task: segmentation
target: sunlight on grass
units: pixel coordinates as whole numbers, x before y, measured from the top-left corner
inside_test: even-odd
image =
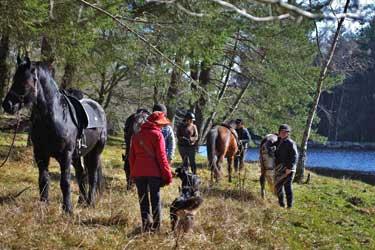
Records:
[[[140,235],[136,233],[141,223],[137,197],[135,190],[126,192],[122,158],[122,137],[111,138],[102,157],[106,189],[94,208],[84,208],[77,205],[78,188],[74,177],[72,183],[74,215],[68,216],[63,214],[61,208],[61,192],[59,186],[59,169],[55,160],[51,161],[50,167],[51,177],[50,202],[48,206],[38,201],[39,197],[37,186],[38,172],[33,160],[32,147],[26,147],[26,134],[17,136],[16,147],[6,165],[1,169],[0,180],[0,249],[160,249],[349,249],[375,249],[374,235],[375,213],[374,187],[357,181],[333,179],[314,175],[310,185],[295,185],[295,207],[291,210],[280,209],[277,205],[276,198],[268,194],[265,200],[260,199],[258,178],[259,170],[257,164],[246,164],[246,170],[231,183],[227,182],[225,168],[221,183],[210,187],[208,182],[210,176],[205,158],[199,157],[199,175],[203,178],[202,193],[205,202],[195,218],[195,231],[178,240],[170,231],[169,220],[169,206],[178,194],[179,180],[174,179],[173,184],[162,189],[163,211],[162,230],[160,234],[150,235]],[[0,154],[3,158],[11,140],[10,134],[2,133],[0,143]],[[8,198],[27,187],[31,187],[15,199]],[[181,164],[178,156],[174,166]],[[238,181],[242,177],[246,181]]]

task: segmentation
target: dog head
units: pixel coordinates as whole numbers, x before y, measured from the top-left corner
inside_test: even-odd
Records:
[[[189,171],[184,168],[177,168],[176,171],[176,176],[180,178],[182,182],[182,189],[188,187],[194,191],[194,192],[199,190],[199,186],[201,183],[200,179],[198,176],[191,173],[189,173]]]

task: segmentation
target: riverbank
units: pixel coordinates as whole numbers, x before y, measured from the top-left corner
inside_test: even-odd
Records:
[[[368,184],[375,185],[375,172],[359,171],[345,170],[329,168],[325,167],[307,167],[308,170],[315,173],[320,175],[325,176],[342,179],[346,179],[357,180],[364,182]]]
[[[361,142],[341,141],[332,142],[334,141],[328,141],[324,143],[310,141],[308,144],[309,149],[310,148],[321,149],[337,149],[356,150],[375,150],[375,143],[371,142]]]

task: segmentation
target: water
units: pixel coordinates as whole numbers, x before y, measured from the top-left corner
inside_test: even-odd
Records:
[[[307,166],[312,168],[315,167],[323,167],[344,170],[362,171],[371,172],[375,172],[375,151],[363,150],[350,150],[328,149],[309,149],[307,157]],[[245,161],[257,161],[259,157],[259,152],[257,148],[249,148],[245,157]],[[200,149],[200,154],[206,156],[207,156],[206,147],[202,146]]]

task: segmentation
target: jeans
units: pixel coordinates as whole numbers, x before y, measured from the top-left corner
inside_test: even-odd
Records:
[[[196,152],[195,150],[195,146],[183,146],[179,145],[178,147],[181,157],[183,161],[183,167],[188,170],[189,163],[190,163],[191,169],[193,174],[196,174],[196,167],[195,156]]]
[[[241,148],[240,154],[235,156],[234,159],[234,168],[236,172],[238,169],[242,170],[244,165],[244,158],[247,151],[247,147],[242,148],[244,149]]]
[[[148,176],[144,176],[140,177],[136,177],[135,181],[138,193],[142,222],[142,227],[143,231],[157,230],[160,228],[161,216],[161,206],[160,187],[162,183],[162,179],[160,177]],[[150,210],[150,201],[151,199],[152,215],[151,217]]]
[[[287,203],[287,207],[290,208],[292,207],[293,203],[293,189],[292,185],[295,173],[293,172],[290,174],[278,183],[277,183],[275,187],[277,196],[278,198],[279,204],[281,207],[285,207],[284,198],[284,191],[285,191]]]

